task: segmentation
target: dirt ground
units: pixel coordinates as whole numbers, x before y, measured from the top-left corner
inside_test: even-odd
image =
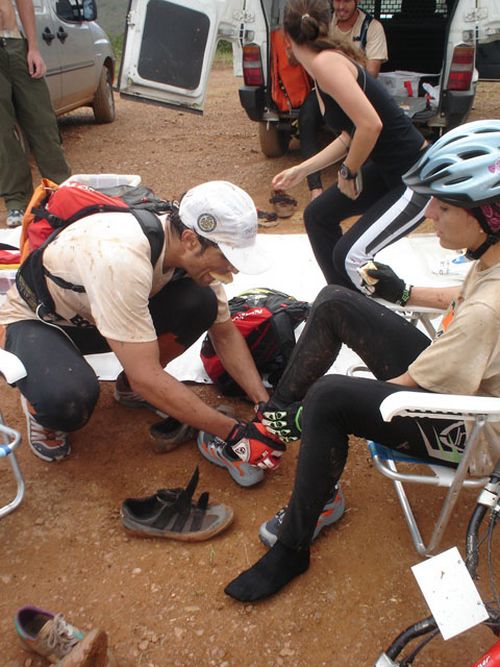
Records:
[[[120,667],[233,667],[310,666],[348,667],[369,666],[400,629],[429,613],[409,567],[419,561],[390,483],[373,471],[365,443],[354,440],[343,483],[348,509],[340,524],[323,532],[313,548],[311,569],[276,597],[259,604],[238,604],[224,595],[223,586],[265,552],[257,537],[259,525],[286,502],[293,479],[297,449],[292,445],[280,468],[259,486],[246,490],[233,483],[226,471],[201,460],[194,441],[169,454],[155,455],[146,428],[156,419],[148,411],[127,409],[114,404],[111,383],[103,383],[99,404],[88,426],[72,437],[72,457],[60,464],[47,464],[34,457],[24,444],[18,454],[28,489],[22,506],[0,522],[0,665],[4,667],[39,667],[46,663],[18,647],[12,621],[17,608],[28,603],[63,613],[76,625],[85,629],[98,626],[106,630]],[[261,208],[268,209],[271,176],[300,158],[296,146],[283,158],[268,161],[260,152],[255,125],[248,121],[237,100],[238,82],[227,67],[213,71],[204,117],[117,99],[117,121],[111,125],[95,126],[90,110],[75,112],[60,121],[65,150],[74,173],[137,173],[160,194],[173,198],[197,183],[214,178],[231,180],[248,190]],[[197,464],[201,471],[200,491],[209,490],[214,501],[232,505],[236,517],[231,529],[211,541],[190,545],[177,542],[126,537],[119,519],[119,505],[126,496],[150,495],[158,488],[185,485]],[[446,643],[437,638],[423,653],[418,665],[456,667],[471,665],[494,640],[489,631],[480,627]],[[442,546],[461,545],[475,495],[465,493]],[[1,406],[7,423],[26,435],[16,390],[0,387]],[[473,118],[498,116],[499,86],[494,84],[480,87]],[[440,493],[415,489],[419,520],[429,529]],[[303,232],[301,211],[309,199],[304,186],[294,191],[301,205],[293,219],[268,232]],[[0,466],[0,504],[12,491],[11,477],[4,462]],[[194,388],[213,406],[221,401],[213,387]],[[250,416],[249,405],[235,402],[240,417]],[[484,567],[480,585],[486,599],[488,594]]]

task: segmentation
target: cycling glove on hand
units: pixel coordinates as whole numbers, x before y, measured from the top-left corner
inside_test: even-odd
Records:
[[[406,284],[404,280],[397,275],[390,266],[377,262],[373,262],[376,268],[368,268],[366,272],[372,278],[376,279],[377,282],[372,285],[372,295],[402,306],[405,306],[411,295],[411,286]]]
[[[226,445],[243,461],[264,469],[273,469],[277,468],[280,462],[280,458],[286,449],[285,445],[276,437],[267,432],[265,426],[257,422],[240,422],[233,427],[226,440]]]
[[[293,403],[285,407],[279,408],[273,405],[272,400],[267,403],[259,403],[257,407],[257,418],[266,428],[268,432],[277,436],[283,443],[287,444],[300,439],[302,432],[302,426],[301,422],[303,406],[300,402]]]

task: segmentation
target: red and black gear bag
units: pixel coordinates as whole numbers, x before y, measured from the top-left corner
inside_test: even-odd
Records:
[[[33,311],[38,313],[43,319],[54,320],[60,319],[55,310],[54,304],[46,283],[48,277],[60,287],[78,292],[86,292],[82,285],[74,285],[48,272],[43,265],[43,254],[46,247],[63,229],[80,219],[97,213],[114,212],[130,212],[136,218],[151,246],[151,261],[154,266],[159,257],[164,239],[163,227],[155,212],[171,210],[171,203],[157,198],[148,188],[129,188],[116,193],[112,192],[107,193],[76,182],[60,187],[45,178],[36,189],[24,216],[21,240],[21,264],[16,276],[16,283],[19,293]]]
[[[267,288],[253,288],[231,299],[229,305],[232,320],[245,339],[259,372],[267,377],[270,384],[275,386],[283,373],[295,345],[295,328],[307,318],[310,310],[310,304],[278,291]],[[202,344],[200,355],[206,373],[225,396],[244,396],[245,392],[225,370],[207,334]]]

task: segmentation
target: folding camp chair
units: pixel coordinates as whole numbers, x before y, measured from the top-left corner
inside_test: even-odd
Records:
[[[369,443],[369,447],[376,469],[393,482],[417,551],[421,556],[430,556],[436,551],[448,523],[462,487],[471,488],[480,488],[486,484],[488,478],[472,478],[468,472],[470,460],[479,443],[481,432],[487,422],[500,422],[500,398],[436,394],[402,391],[388,396],[379,407],[383,420],[390,422],[394,416],[424,417],[434,419],[442,419],[472,421],[473,425],[467,436],[463,453],[458,468],[454,469],[407,456],[376,443]],[[429,542],[425,545],[404,487],[403,483],[421,484],[449,488],[447,492]],[[404,473],[397,466],[405,463],[422,464],[429,468],[430,474]]]
[[[13,500],[0,508],[0,519],[18,507],[24,496],[25,489],[24,480],[17,461],[14,451],[20,443],[21,437],[19,432],[6,426],[2,415],[0,413],[0,458],[6,458],[9,460],[17,487],[16,495]],[[9,384],[13,383],[26,376],[26,371],[24,365],[15,355],[0,348],[0,372]]]

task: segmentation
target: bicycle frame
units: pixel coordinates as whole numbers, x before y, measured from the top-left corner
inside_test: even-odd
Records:
[[[476,579],[477,575],[479,543],[479,528],[487,513],[490,512],[489,535],[491,541],[493,529],[500,514],[500,460],[490,477],[489,481],[481,491],[467,528],[466,537],[466,565],[472,579]],[[373,667],[410,667],[418,654],[439,632],[438,626],[432,615],[408,627],[401,633],[397,637],[375,663]],[[470,667],[500,667],[500,639],[482,656]],[[484,622],[496,635],[500,635],[500,609],[493,609],[487,606],[489,619]],[[407,646],[411,642],[419,637],[424,637],[408,655],[397,661],[398,656]]]
[[[477,661],[471,667],[500,667],[500,639]]]

